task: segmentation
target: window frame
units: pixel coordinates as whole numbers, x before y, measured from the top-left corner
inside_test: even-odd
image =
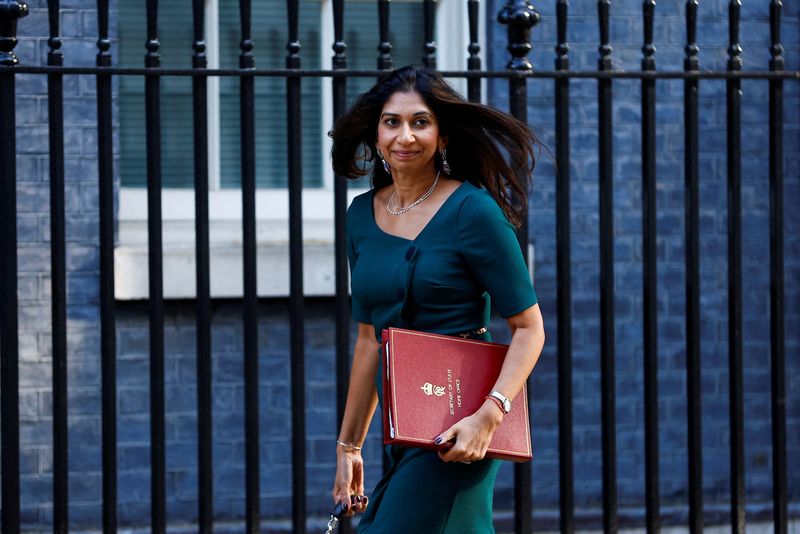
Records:
[[[234,188],[221,188],[219,77],[208,77],[209,223],[212,297],[240,297],[242,292],[241,245],[241,190]],[[195,298],[194,263],[194,190],[190,188],[163,188],[162,193],[162,240],[164,244],[164,297],[169,298]],[[135,300],[148,298],[147,265],[147,188],[122,186],[119,191],[118,238],[115,254],[115,289],[117,300]],[[333,172],[329,164],[323,164],[322,186],[304,188],[303,205],[304,247],[306,254],[304,269],[304,288],[308,296],[327,296],[335,294],[333,275]],[[284,188],[259,188],[256,192],[257,240],[259,252],[258,295],[270,297],[280,297],[289,295],[288,260],[288,190]],[[437,63],[441,70],[461,70],[465,68],[469,38],[466,2],[439,2],[437,6],[436,36],[447,35],[446,42],[437,42]],[[205,36],[207,45],[208,69],[219,67],[219,37],[218,0],[206,0]],[[320,51],[323,69],[332,69],[333,18],[330,0],[320,0]],[[332,78],[322,78],[322,125],[333,124]],[[319,133],[323,140],[323,153],[330,154],[331,144],[324,126]],[[450,80],[457,90],[466,93],[466,79]],[[480,17],[480,42],[485,42],[485,17]],[[367,189],[352,188],[348,193],[349,200]],[[357,2],[349,1],[346,6],[351,8]],[[227,273],[225,277],[215,276],[219,272]],[[452,20],[460,20],[462,24],[452,24]]]

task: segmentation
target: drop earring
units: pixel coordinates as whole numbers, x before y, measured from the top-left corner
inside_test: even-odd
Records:
[[[446,150],[447,149],[443,148],[440,150],[440,154],[442,159],[442,169],[445,174],[446,175],[450,175],[451,171],[451,168],[446,158]]]
[[[387,174],[391,175],[391,169],[389,163],[388,163],[380,152],[381,151],[377,151],[377,154],[381,161],[384,170]]]

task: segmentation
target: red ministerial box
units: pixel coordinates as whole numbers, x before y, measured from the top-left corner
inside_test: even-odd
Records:
[[[508,346],[481,341],[395,328],[389,328],[382,331],[384,367],[383,380],[384,390],[383,415],[384,443],[436,450],[435,438],[453,424],[478,410],[491,390],[500,372]],[[527,393],[524,386],[514,401],[512,410],[504,418],[494,435],[486,456],[515,461],[528,461],[532,458]]]

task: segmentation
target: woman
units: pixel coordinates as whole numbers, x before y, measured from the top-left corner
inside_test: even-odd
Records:
[[[492,492],[500,461],[483,458],[493,434],[507,410],[506,398],[513,400],[534,367],[545,341],[540,309],[511,223],[519,223],[526,201],[536,139],[526,125],[505,114],[482,105],[466,102],[435,71],[411,65],[387,74],[338,121],[331,133],[333,168],[340,175],[356,177],[366,174],[364,160],[373,161],[372,190],[355,198],[347,213],[348,250],[352,285],[352,315],[358,326],[345,415],[337,442],[337,468],[332,498],[346,506],[348,514],[362,513],[359,533],[492,533]],[[368,499],[364,494],[363,464],[360,451],[381,393],[379,343],[382,328],[403,327],[423,331],[488,339],[489,299],[506,320],[514,334],[498,380],[480,409],[442,432],[435,442],[453,445],[437,452],[392,446],[386,447],[390,468]]]

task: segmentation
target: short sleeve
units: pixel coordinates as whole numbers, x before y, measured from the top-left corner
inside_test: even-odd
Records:
[[[466,197],[460,208],[458,219],[458,236],[460,250],[472,272],[490,296],[493,306],[503,318],[509,317],[527,309],[538,302],[513,226],[508,220],[500,207],[487,191],[479,190]]]
[[[352,216],[352,209],[347,211],[346,230],[347,252],[350,272],[351,286],[351,315],[354,321],[367,324],[372,324],[371,313],[362,305],[356,297],[352,295],[352,282],[353,272],[358,258],[353,237],[353,229],[351,220]]]

